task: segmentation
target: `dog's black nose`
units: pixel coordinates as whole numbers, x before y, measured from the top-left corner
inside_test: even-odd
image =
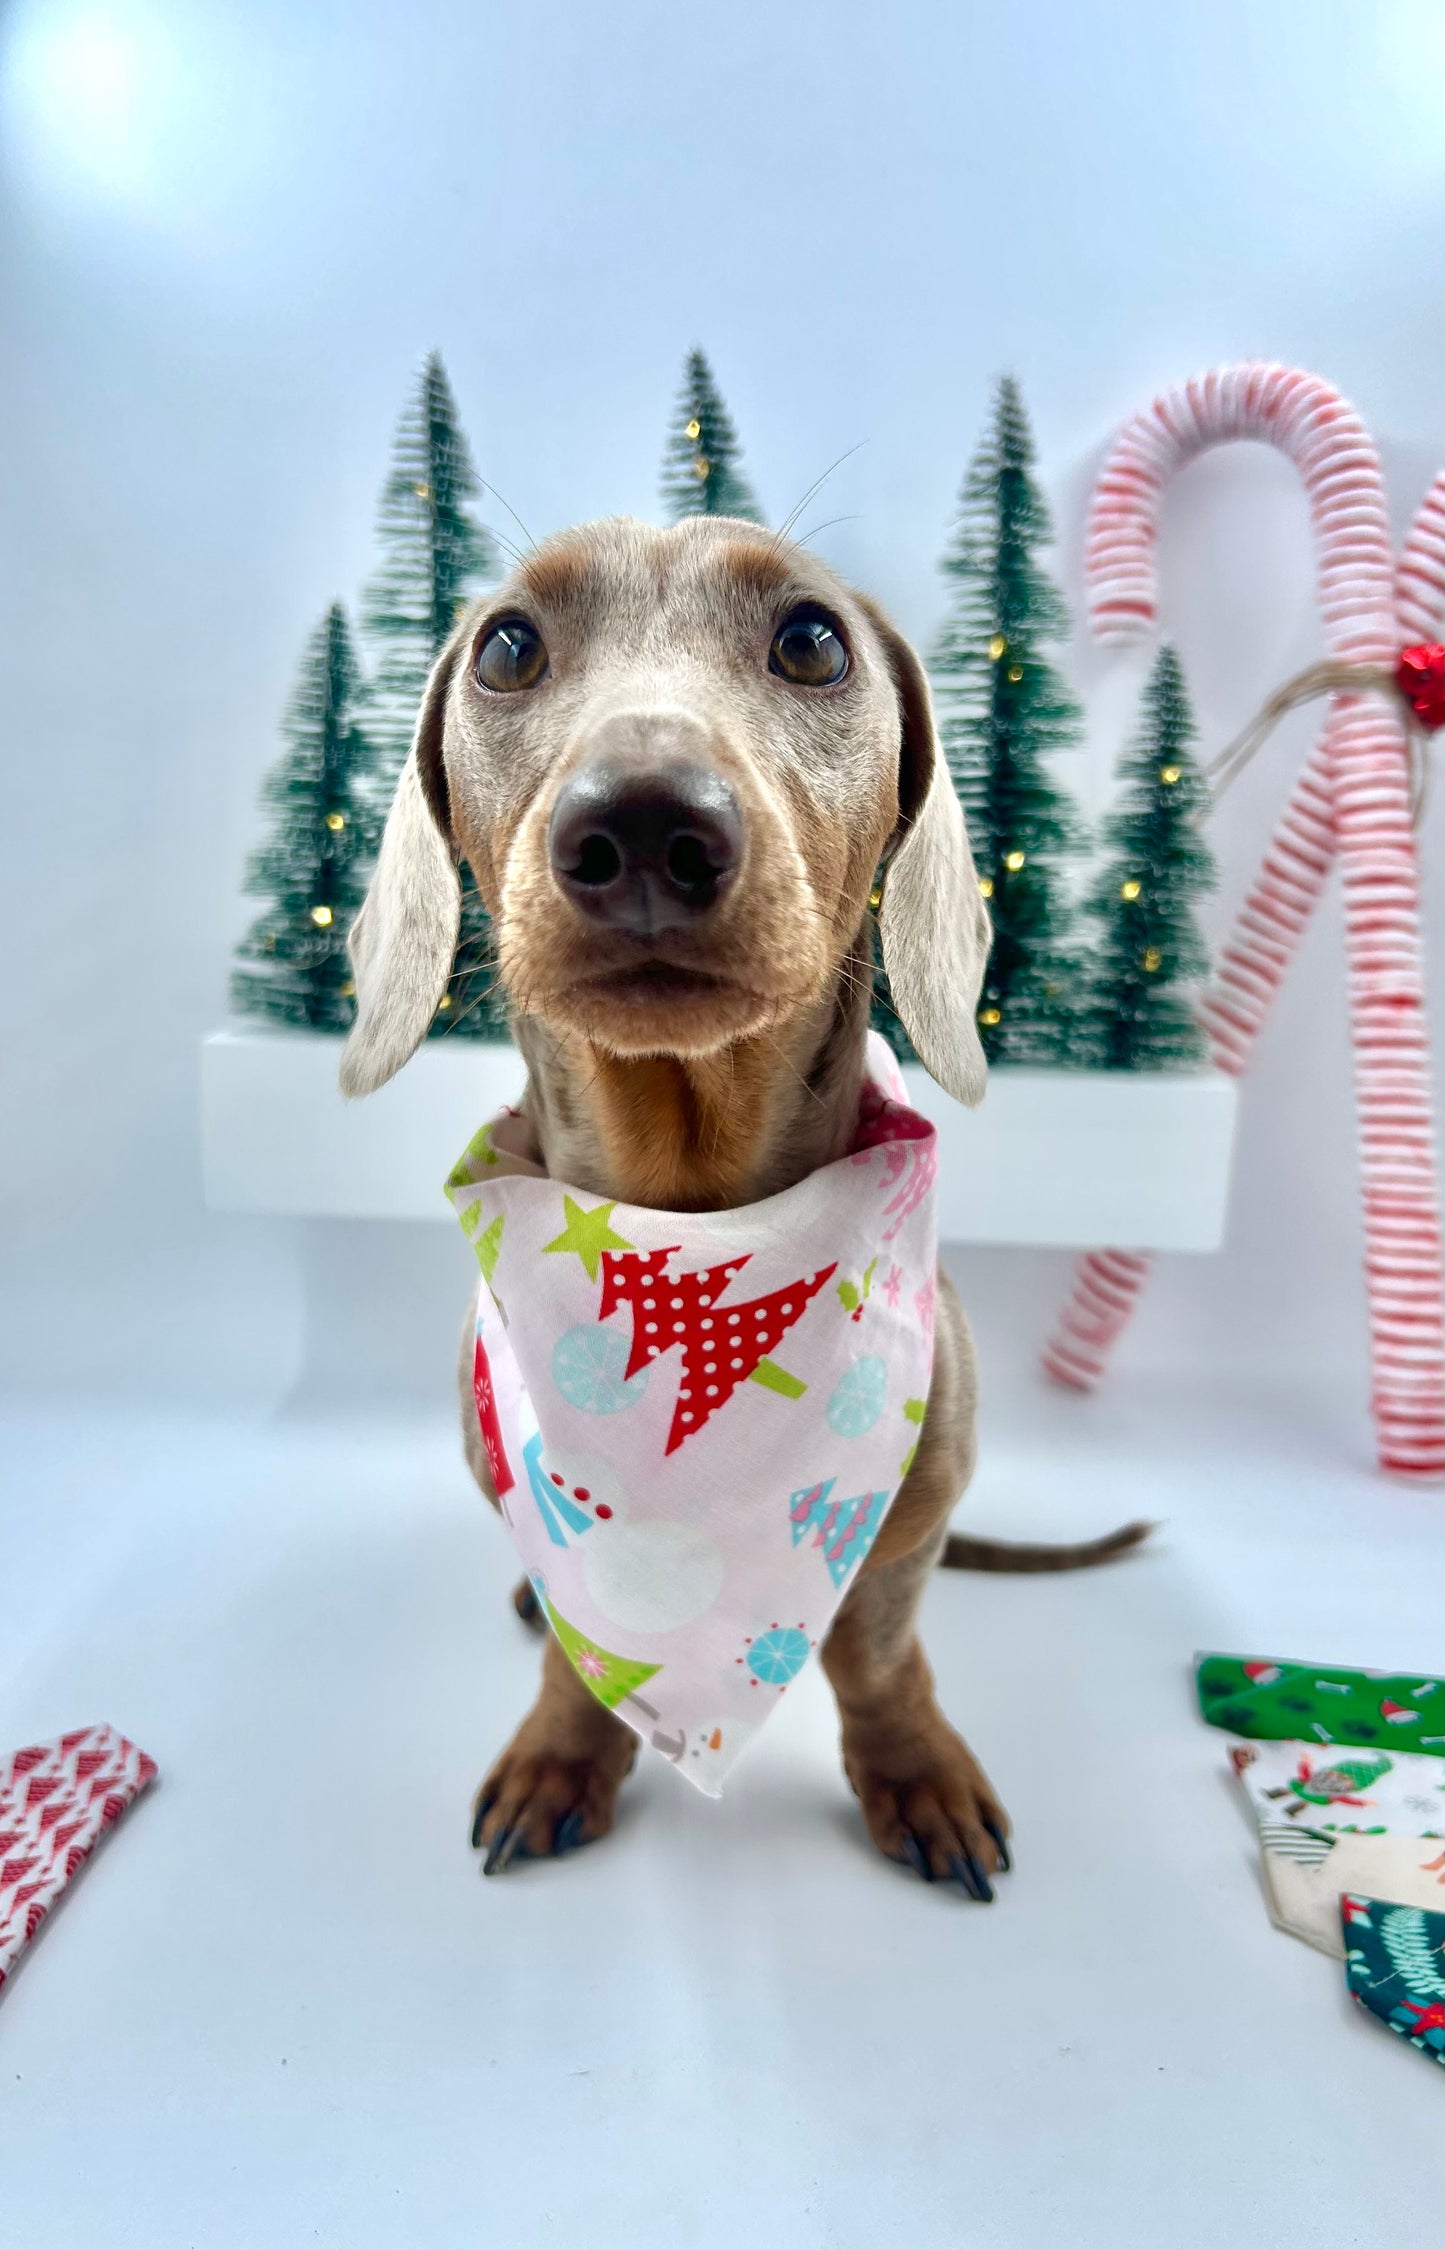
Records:
[[[560,791],[549,825],[549,852],[556,880],[581,911],[600,924],[641,937],[694,922],[713,907],[736,871],[742,856],[743,829],[736,798],[725,780],[710,768],[675,762],[649,768],[594,762],[576,772]]]

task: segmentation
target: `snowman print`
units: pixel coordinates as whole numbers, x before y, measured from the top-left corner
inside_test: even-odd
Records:
[[[662,1517],[633,1518],[620,1486],[613,1485],[608,1520],[583,1550],[583,1574],[588,1596],[608,1623],[631,1632],[667,1633],[692,1623],[713,1607],[724,1581],[724,1558],[715,1541],[697,1525]]]

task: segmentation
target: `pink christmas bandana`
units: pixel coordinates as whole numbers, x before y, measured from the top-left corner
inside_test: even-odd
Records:
[[[158,1772],[154,1761],[110,1726],[79,1729],[50,1744],[31,1746],[0,1758],[0,1987],[56,1899],[87,1859],[105,1830],[116,1822]]]
[[[522,1154],[524,1131],[508,1112],[475,1137],[446,1185],[482,1270],[476,1323],[475,1392],[480,1428],[505,1522],[561,1645],[588,1689],[710,1796],[820,1641],[875,1537],[916,1449],[932,1372],[935,1252],[935,1131],[907,1102],[889,1050],[872,1035],[853,1150],[774,1198],[730,1211],[680,1215],[600,1200],[550,1179]]]

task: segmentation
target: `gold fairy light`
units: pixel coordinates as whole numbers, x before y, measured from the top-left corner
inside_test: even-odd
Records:
[[[1131,902],[1138,899],[1141,893],[1141,883],[1134,879],[1129,879],[1122,884],[1120,890],[1121,899]]]
[[[1143,966],[1146,972],[1153,974],[1161,967],[1162,955],[1158,948],[1150,947],[1143,954]]]
[[[310,918],[316,927],[322,929],[330,927],[334,919],[332,907],[326,905],[317,905],[310,910]]]
[[[1160,772],[1160,778],[1162,783],[1167,786],[1174,786],[1181,778],[1181,768],[1176,765],[1165,765]]]
[[[979,889],[982,896],[987,899],[992,897],[994,893],[994,886],[993,879],[987,875],[979,879]]]
[[[438,1013],[449,1011],[453,1006],[452,994],[448,992],[443,995],[438,1004]]]
[[[1024,676],[1022,667],[1018,665],[1011,665],[1008,669],[1007,677],[1011,683],[1016,684],[1020,683]]]
[[[424,501],[429,500],[432,496],[432,488],[428,482],[419,482],[414,485],[415,496]]]
[[[988,654],[991,661],[998,662],[1006,654],[1008,645],[1006,637],[1002,634],[995,634],[991,639],[988,646]]]
[[[686,437],[691,441],[696,441],[701,435],[701,422],[695,418],[687,423],[685,429]]]
[[[995,1007],[990,1007],[979,1012],[978,1020],[980,1024],[986,1027],[992,1027],[998,1025],[1001,1020],[1001,1011]]]
[[[338,811],[331,811],[325,817],[325,826],[331,833],[340,833],[346,826],[346,816]]]
[[[1024,850],[1016,849],[1005,854],[1004,865],[1010,872],[1017,872],[1024,866],[1026,857]]]
[[[700,456],[694,465],[694,475],[700,481],[705,481],[709,475],[712,464],[706,456]]]

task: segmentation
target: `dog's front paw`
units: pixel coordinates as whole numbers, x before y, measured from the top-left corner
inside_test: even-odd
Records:
[[[872,1728],[864,1740],[844,1740],[844,1765],[873,1839],[883,1853],[913,1868],[925,1881],[954,1881],[975,1899],[990,1903],[995,1895],[991,1877],[1011,1867],[1007,1842],[1009,1820],[990,1783],[962,1740],[936,1712],[931,1726],[894,1739]]]
[[[474,1800],[471,1845],[485,1852],[483,1874],[498,1874],[515,1860],[558,1856],[607,1834],[614,1822],[617,1794],[632,1764],[635,1746],[629,1734],[623,1744],[610,1743],[585,1756],[563,1756],[543,1744],[529,1745],[525,1726],[494,1765]]]

